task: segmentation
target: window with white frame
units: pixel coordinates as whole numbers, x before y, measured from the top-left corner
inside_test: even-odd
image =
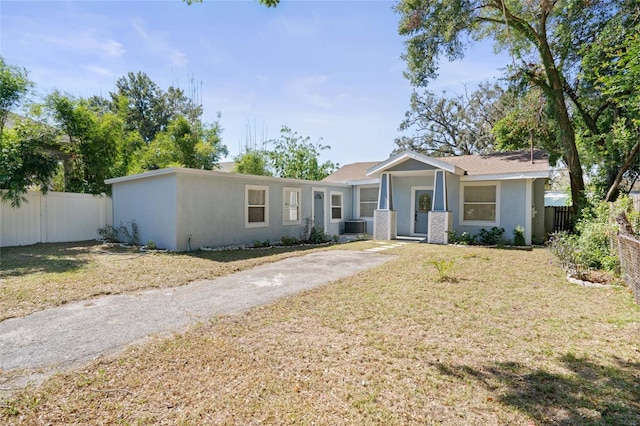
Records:
[[[342,221],[343,217],[343,194],[340,192],[331,192],[331,222],[338,222]]]
[[[461,223],[469,224],[488,225],[495,225],[499,224],[500,193],[500,187],[499,183],[461,183],[461,202],[462,210]]]
[[[300,208],[301,190],[298,188],[283,188],[283,225],[293,225],[301,223],[300,214]]]
[[[359,217],[366,218],[370,217],[372,218],[377,207],[378,201],[378,187],[359,187]]]
[[[245,185],[245,227],[265,227],[269,225],[269,219],[268,215],[269,201],[268,186],[249,185]]]

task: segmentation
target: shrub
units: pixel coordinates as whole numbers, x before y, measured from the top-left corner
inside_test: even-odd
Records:
[[[488,231],[482,227],[479,234],[479,239],[482,244],[489,245],[501,245],[503,242],[503,235],[506,229],[503,228],[493,227]]]
[[[448,231],[449,242],[453,244],[470,245],[475,243],[476,237],[472,235],[468,232],[462,232],[459,236],[456,230],[451,230],[453,231]]]
[[[138,245],[140,244],[138,227],[136,222],[133,220],[124,224],[121,222],[119,227],[117,229],[117,234],[119,241],[125,243],[129,245]]]
[[[297,245],[301,242],[300,241],[298,238],[289,236],[285,236],[281,237],[281,244],[284,246],[290,246]]]
[[[519,225],[513,230],[514,239],[513,240],[513,245],[516,246],[522,246],[526,245],[525,237],[524,233],[525,231],[524,227],[523,227]]]
[[[158,248],[156,242],[152,240],[150,240],[146,243],[146,247],[151,250],[156,250]]]
[[[309,235],[309,242],[313,244],[319,244],[330,241],[329,240],[328,235],[324,233],[324,231],[320,228],[312,227],[310,232]]]
[[[111,225],[106,225],[106,226],[99,228],[98,228],[97,232],[100,236],[103,242],[107,242],[114,243],[118,241],[117,238],[117,230]]]
[[[564,231],[550,235],[548,246],[549,250],[557,257],[560,262],[560,266],[570,275],[583,280],[587,274],[587,269],[582,260],[579,248],[578,237],[575,235],[571,235]]]

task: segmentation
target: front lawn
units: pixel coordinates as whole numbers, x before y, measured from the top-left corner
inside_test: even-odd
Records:
[[[2,423],[11,424],[370,424],[529,425],[640,424],[640,309],[626,288],[587,288],[569,284],[547,250],[515,251],[474,247],[451,247],[409,244],[384,252],[399,255],[395,260],[338,282],[255,309],[241,315],[217,317],[184,333],[134,346],[116,358],[100,359],[83,369],[51,378],[40,387],[18,392],[12,399],[0,402]],[[447,280],[441,280],[430,260],[455,260]]]

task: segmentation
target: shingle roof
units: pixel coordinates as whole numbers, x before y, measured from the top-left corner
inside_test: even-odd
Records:
[[[437,160],[457,166],[466,172],[465,174],[471,176],[535,172],[544,172],[549,171],[548,154],[540,150],[534,150],[534,162],[531,164],[531,152],[527,150],[513,152],[503,152],[484,155],[470,155],[447,157],[437,157]],[[329,182],[344,182],[370,179],[376,176],[367,176],[367,171],[382,162],[359,162],[345,165],[323,180]]]
[[[534,150],[534,163],[531,162],[531,152],[528,150],[525,151],[509,152],[503,152],[484,155],[470,155],[450,157],[439,157],[438,160],[456,165],[467,172],[466,175],[479,175],[498,174],[548,171],[549,168],[548,155],[545,151],[538,150]]]
[[[372,178],[366,176],[367,170],[379,164],[381,162],[358,162],[356,163],[348,164],[341,167],[332,174],[322,180],[326,182],[344,182],[358,180],[364,180]]]

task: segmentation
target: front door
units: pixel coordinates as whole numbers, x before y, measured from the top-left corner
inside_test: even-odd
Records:
[[[414,234],[421,235],[427,235],[428,229],[428,214],[432,207],[433,194],[433,190],[416,189],[414,193]]]
[[[325,194],[324,190],[317,190],[313,189],[313,225],[316,229],[320,229],[325,231]]]

